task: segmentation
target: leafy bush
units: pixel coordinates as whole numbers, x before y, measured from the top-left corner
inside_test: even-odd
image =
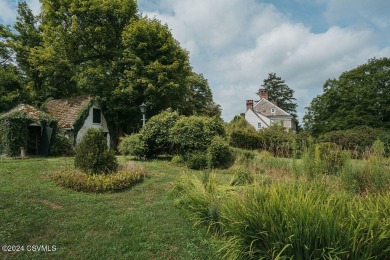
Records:
[[[223,122],[217,118],[213,118],[198,116],[191,116],[189,117],[183,117],[178,120],[175,125],[171,128],[170,133],[170,137],[172,141],[178,148],[179,152],[204,151],[210,143],[214,136],[220,135],[224,137],[225,133]]]
[[[74,148],[70,139],[63,134],[61,133],[56,133],[50,144],[49,153],[52,156],[69,156],[74,154]]]
[[[150,158],[162,154],[170,154],[175,151],[175,147],[172,142],[169,134],[170,130],[181,117],[178,113],[170,110],[165,111],[152,117],[145,125],[140,131],[141,149],[137,150],[139,156]]]
[[[270,152],[277,157],[290,157],[293,155],[294,149],[295,144],[294,143],[296,137],[294,133],[290,132],[286,132],[286,128],[282,126],[274,125],[268,128],[264,128],[259,131],[259,134],[264,141],[262,148]]]
[[[89,128],[76,148],[76,152],[74,161],[75,167],[89,174],[95,174],[115,172],[117,170],[118,166],[117,160],[115,156],[114,151],[108,150],[106,138],[104,137],[103,132],[99,129]]]
[[[208,164],[209,168],[227,168],[231,166],[234,162],[234,156],[228,144],[222,137],[218,136],[217,136],[215,137],[214,137],[211,143],[208,147],[207,150],[207,154]]]
[[[208,164],[208,159],[207,154],[200,152],[194,152],[187,155],[187,157],[186,164],[188,168],[196,170],[202,170],[207,168]]]
[[[335,143],[339,145],[344,149],[350,150],[352,152],[353,158],[362,158],[366,150],[370,148],[375,141],[375,140],[379,139],[383,141],[386,155],[390,153],[390,132],[382,129],[373,128],[366,126],[361,126],[350,129],[346,130],[342,130],[329,132],[319,136],[319,140],[323,142],[331,142]]]
[[[259,149],[263,146],[264,140],[260,134],[256,133],[248,132],[244,132],[239,130],[235,130],[230,133],[229,138],[229,144],[234,147],[251,150]]]
[[[128,155],[139,156],[143,154],[144,150],[144,144],[141,140],[141,134],[131,134],[133,135],[126,136],[121,138],[120,141],[118,148],[119,152],[124,155]]]
[[[128,188],[138,182],[142,181],[146,177],[146,172],[143,168],[139,167],[129,164],[125,165],[120,165],[119,169],[116,173],[108,174],[92,175],[88,175],[76,169],[66,168],[62,169],[55,173],[54,178],[54,182],[58,185],[66,188],[70,188],[77,191],[91,192],[95,192],[99,193],[104,192],[113,192],[122,190]]]

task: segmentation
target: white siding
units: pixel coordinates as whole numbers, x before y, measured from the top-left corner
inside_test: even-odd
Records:
[[[89,111],[89,114],[87,118],[84,122],[84,124],[81,128],[77,134],[76,140],[76,144],[78,144],[82,138],[83,136],[89,128],[93,128],[102,129],[103,132],[107,133],[107,141],[108,145],[110,144],[109,140],[110,140],[108,132],[107,122],[102,112],[101,117],[101,123],[97,124],[98,123],[93,123],[93,109],[95,108],[100,109],[100,108],[95,100]]]
[[[256,114],[250,109],[248,109],[245,114],[245,118],[249,124],[250,124],[257,130],[259,130],[259,123],[261,124],[261,128],[264,128],[269,127],[270,123],[270,119],[260,114]]]

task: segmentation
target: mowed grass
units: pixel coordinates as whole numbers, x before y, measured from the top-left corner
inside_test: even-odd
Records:
[[[192,222],[188,220],[187,212],[176,207],[173,202],[174,198],[169,193],[173,180],[183,172],[183,168],[171,165],[168,161],[134,162],[146,168],[148,176],[144,182],[138,184],[123,192],[117,193],[95,194],[78,192],[55,186],[51,180],[51,175],[56,168],[73,166],[73,158],[37,158],[21,160],[0,160],[0,245],[24,245],[41,245],[56,246],[56,251],[48,252],[0,252],[0,259],[159,259],[220,259],[218,253],[219,243],[208,234],[204,228],[194,227]],[[127,161],[128,158],[121,157],[119,161]]]

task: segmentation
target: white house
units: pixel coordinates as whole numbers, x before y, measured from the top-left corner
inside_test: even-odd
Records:
[[[290,130],[296,131],[296,122],[292,115],[291,115],[282,109],[278,107],[276,103],[268,100],[268,91],[265,89],[260,89],[258,93],[261,99],[257,101],[251,100],[246,100],[246,106],[245,119],[257,130],[269,127],[276,124],[283,126],[287,129],[292,129]]]
[[[110,145],[110,137],[107,122],[97,101],[89,96],[77,96],[79,97],[74,97],[62,99],[56,99],[48,101],[44,106],[44,110],[58,121],[58,128],[65,132],[70,138],[75,138],[74,143],[78,144],[86,132],[90,128],[96,128],[101,129],[107,139],[107,144]]]

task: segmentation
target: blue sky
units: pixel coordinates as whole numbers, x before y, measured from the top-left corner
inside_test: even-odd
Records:
[[[245,110],[245,99],[257,99],[255,94],[268,74],[274,72],[285,80],[290,87],[294,89],[298,104],[298,114],[301,119],[312,98],[322,93],[322,86],[327,79],[336,78],[343,72],[352,69],[374,57],[390,57],[390,1],[386,0],[138,0],[139,10],[145,15],[158,18],[169,26],[174,36],[184,48],[189,51],[191,64],[196,72],[201,73],[208,79],[216,102],[221,105],[223,118],[228,121]],[[0,22],[10,24],[14,22],[16,14],[15,5],[16,1],[0,0]],[[39,0],[28,0],[29,5],[38,13],[39,7]]]

